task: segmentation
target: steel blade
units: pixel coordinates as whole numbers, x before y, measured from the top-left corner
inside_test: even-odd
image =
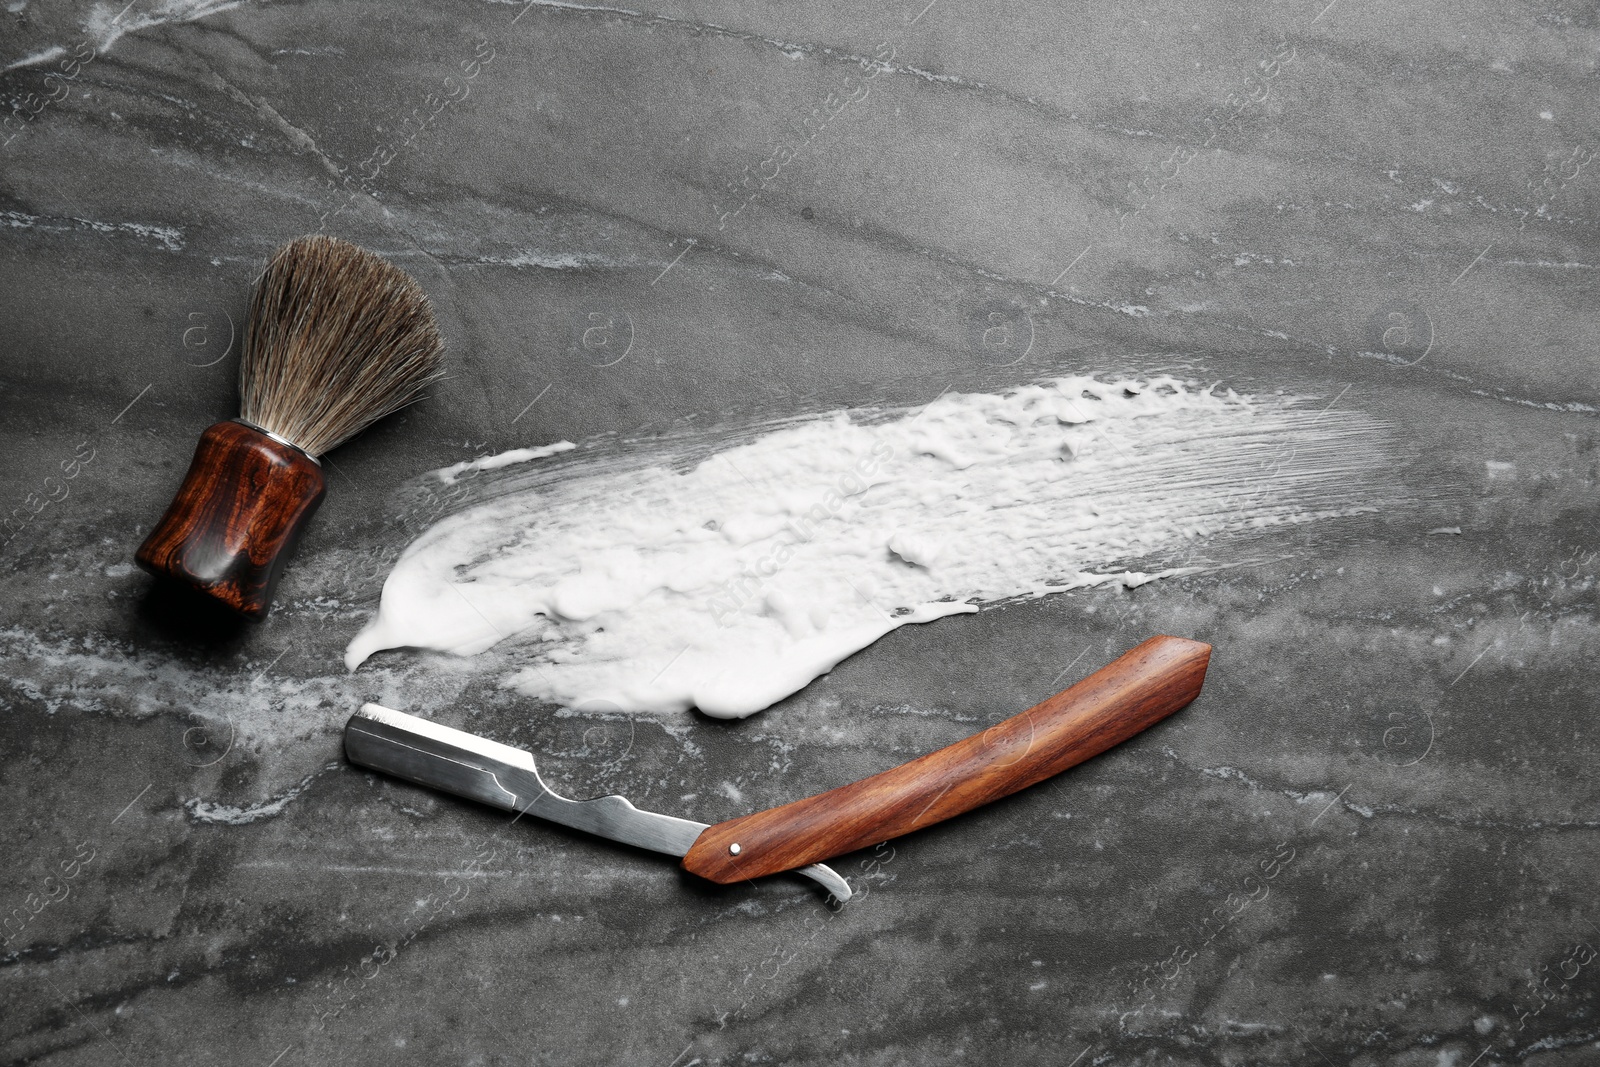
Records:
[[[579,802],[560,796],[543,784],[531,753],[369,702],[350,718],[345,731],[345,751],[353,763],[506,810],[528,814],[615,841],[675,856],[684,856],[708,824],[642,810],[617,794]],[[819,883],[842,902],[852,895],[847,882],[825,865],[815,864],[795,871]]]

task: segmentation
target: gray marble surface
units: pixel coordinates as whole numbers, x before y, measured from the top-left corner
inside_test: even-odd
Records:
[[[0,1060],[7,1064],[1266,1064],[1547,1065],[1600,1063],[1596,737],[1597,411],[1597,21],[1593,6],[1314,0],[1251,5],[759,4],[666,0],[641,10],[579,4],[12,3],[0,15],[7,120],[0,134],[0,514],[6,515],[1,660]],[[1256,393],[1294,392],[1386,423],[1384,482],[1404,489],[1381,513],[1263,536],[1245,565],[1137,588],[1079,591],[898,631],[773,710],[744,722],[565,715],[530,704],[467,665],[398,653],[346,674],[340,652],[374,608],[385,567],[435,512],[418,475],[482,453],[566,438],[631,450],[842,406],[924,403],[946,389],[996,389],[1055,373],[1163,371]],[[964,736],[1043,697],[1076,656],[1079,674],[1156,631],[1199,637],[1218,649],[1204,695],[1193,707],[1105,757],[984,811],[838,863],[863,895],[835,911],[798,879],[718,890],[660,860],[368,775],[342,762],[340,726],[372,698],[537,750],[553,784],[713,822],[845,782]],[[233,413],[240,324],[250,281],[272,246],[320,226],[384,253],[424,282],[448,333],[452,374],[432,399],[332,454],[329,495],[265,624],[237,626],[157,590],[130,562],[207,424]]]

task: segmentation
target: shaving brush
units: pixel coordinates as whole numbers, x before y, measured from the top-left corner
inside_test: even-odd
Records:
[[[178,494],[135,555],[144,570],[188,584],[253,620],[265,617],[289,547],[320,504],[325,488],[319,457],[385,416],[419,399],[426,386],[442,375],[442,344],[427,296],[413,278],[377,256],[343,240],[320,235],[298,238],[277,249],[254,290],[240,366],[240,417],[212,425],[203,433]]]

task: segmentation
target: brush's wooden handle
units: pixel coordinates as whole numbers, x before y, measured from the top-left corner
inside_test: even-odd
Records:
[[[138,564],[151,573],[176,579],[208,594],[249,619],[265,617],[289,547],[324,495],[324,480],[318,464],[304,452],[239,422],[213,424],[203,433],[186,476],[174,500],[136,554]]]
[[[887,840],[952,817],[1018,791],[1099,754],[1184,707],[1198,696],[1210,658],[1210,645],[1177,637],[1155,636],[1082,681],[986,731],[866,779],[797,802],[711,826],[698,837],[682,861],[684,869],[723,884],[802,867]]]

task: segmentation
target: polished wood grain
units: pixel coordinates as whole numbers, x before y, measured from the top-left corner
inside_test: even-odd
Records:
[[[305,453],[245,425],[229,421],[210,426],[201,437],[185,479],[170,506],[135,555],[144,570],[191,585],[251,619],[265,617],[290,544],[321,502],[325,485],[319,466]]]
[[[1096,673],[1014,717],[945,748],[854,783],[783,806],[714,825],[701,834],[683,860],[683,868],[716,882],[728,883],[801,867],[896,837],[959,815],[1036,783],[1099,754],[1188,705],[1201,690],[1212,646],[1183,638],[1156,635]]]

